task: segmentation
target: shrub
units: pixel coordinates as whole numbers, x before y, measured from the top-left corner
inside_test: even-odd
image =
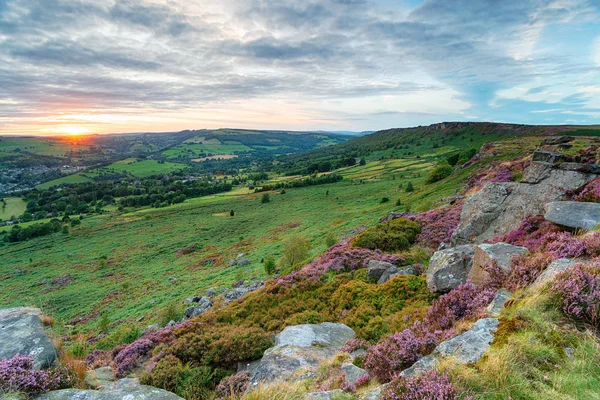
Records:
[[[381,204],[386,203],[390,201],[389,197],[382,197],[382,199],[380,201]]]
[[[442,163],[434,168],[428,175],[426,179],[426,183],[434,183],[439,181],[449,176],[453,173],[453,169],[450,165],[446,163]]]
[[[300,235],[295,235],[285,240],[283,244],[283,254],[280,263],[285,266],[294,267],[304,261],[307,257],[311,246],[310,239]]]
[[[415,190],[413,185],[412,182],[408,182],[408,183],[405,189],[406,192],[413,192]]]
[[[33,396],[55,390],[67,388],[74,386],[76,382],[76,378],[66,369],[62,367],[53,368],[46,370],[40,370],[34,369],[34,360],[26,356],[15,355],[13,358],[0,360],[0,395],[3,393],[22,393]]]
[[[421,400],[425,399],[432,400],[453,400],[457,399],[457,388],[451,381],[447,373],[443,374],[433,370],[418,376],[407,379],[399,376],[386,386],[381,395],[381,400]]]
[[[570,269],[559,274],[552,286],[552,291],[557,294],[563,302],[563,311],[568,315],[577,319],[590,323],[596,330],[600,329],[600,262],[596,261],[595,263],[587,265],[579,264]]]
[[[159,322],[160,326],[165,326],[171,321],[177,321],[180,317],[180,311],[177,306],[173,302],[159,311]]]
[[[534,282],[537,278],[546,268],[551,262],[551,258],[544,254],[539,254],[532,256],[517,256],[513,258],[513,266],[510,275],[506,281],[505,285],[508,290],[513,291],[525,287]]]
[[[272,256],[267,256],[264,260],[263,264],[266,275],[269,276],[273,274],[275,272],[276,266],[275,258]]]
[[[584,236],[583,241],[586,248],[586,251],[590,257],[600,257],[600,232],[594,232]]]
[[[325,245],[329,248],[333,246],[337,243],[337,240],[334,234],[331,231],[327,233],[325,237]]]
[[[352,242],[353,246],[365,248],[373,250],[378,249],[384,251],[406,250],[415,240],[417,235],[420,231],[419,224],[404,218],[399,218],[378,225],[358,235]]]
[[[463,204],[461,201],[450,207],[433,209],[429,211],[417,214],[407,215],[405,218],[421,223],[421,230],[416,239],[417,243],[428,248],[437,249],[441,243],[448,243],[452,235],[459,223]]]
[[[268,193],[264,193],[261,198],[261,203],[269,203],[271,201],[270,196]]]
[[[234,375],[224,378],[219,384],[216,388],[216,392],[219,400],[224,400],[230,398],[238,398],[242,396],[246,390],[250,381],[250,376],[245,370]]]

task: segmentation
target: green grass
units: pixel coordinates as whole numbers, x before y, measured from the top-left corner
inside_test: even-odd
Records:
[[[5,207],[1,202],[0,205],[0,220],[7,220],[11,218],[11,216],[19,216],[25,211],[26,207],[26,203],[21,198],[13,197],[4,198],[6,205]]]
[[[70,184],[90,182],[92,180],[82,175],[82,173],[78,173],[69,175],[49,181],[43,183],[36,186],[36,188],[41,189],[47,189],[53,186]]]
[[[80,150],[87,150],[89,146],[78,144],[68,139],[61,140],[57,139],[39,138],[0,137],[0,152],[6,152],[16,154],[16,151],[26,152],[49,156],[63,156],[72,152],[77,152]]]
[[[171,149],[163,151],[162,154],[169,158],[184,157],[194,158],[203,153],[214,154],[232,154],[242,152],[250,152],[254,150],[252,148],[242,144],[204,144],[194,143],[192,144],[184,144],[176,146]]]

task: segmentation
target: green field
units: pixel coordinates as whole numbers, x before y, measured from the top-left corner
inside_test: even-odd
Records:
[[[134,158],[130,158],[118,161],[106,167],[88,170],[74,174],[65,176],[51,181],[45,182],[36,186],[39,189],[47,189],[53,186],[76,183],[83,183],[92,181],[94,177],[101,175],[119,173],[127,173],[139,178],[144,178],[152,175],[163,174],[167,174],[179,170],[185,169],[186,165],[168,162],[159,162],[155,160],[143,160],[139,161]]]
[[[187,143],[176,146],[173,148],[162,152],[163,155],[169,158],[185,157],[189,157],[191,158],[199,156],[201,154],[231,154],[243,152],[250,152],[254,150],[252,148],[242,144],[223,144]]]
[[[26,208],[26,204],[21,198],[13,197],[4,198],[6,205],[5,205],[0,202],[0,220],[7,220],[14,216],[19,216],[24,212]]]

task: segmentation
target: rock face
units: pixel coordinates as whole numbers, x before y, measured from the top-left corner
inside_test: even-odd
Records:
[[[71,400],[75,399],[80,400],[182,400],[182,398],[174,394],[167,391],[149,386],[141,385],[134,379],[123,379],[99,391],[73,389],[61,390],[47,393],[37,398],[39,400]]]
[[[475,324],[472,329],[460,335],[454,337],[439,344],[430,356],[427,356],[418,361],[411,367],[401,372],[400,376],[411,377],[417,374],[434,368],[442,358],[452,357],[457,363],[464,364],[477,363],[489,347],[494,338],[494,334],[498,327],[499,321],[495,318],[479,319]]]
[[[578,263],[573,260],[567,258],[563,258],[554,261],[544,270],[540,276],[530,285],[530,289],[536,290],[541,288],[545,286],[551,282],[559,273],[568,270]]]
[[[184,318],[187,319],[193,318],[202,314],[212,308],[213,303],[208,296],[204,296],[200,298],[196,297],[186,300],[192,306],[187,308],[184,313]]]
[[[432,256],[427,273],[427,285],[430,291],[440,293],[446,292],[466,282],[467,277],[471,269],[474,252],[473,246],[469,245],[464,245],[438,251]]]
[[[520,183],[510,182],[497,182],[489,183],[465,201],[461,215],[461,220],[452,237],[453,244],[481,243],[497,236],[506,234],[517,228],[526,216],[544,214],[544,204],[561,200],[566,190],[573,190],[581,187],[596,177],[594,173],[580,172],[584,166],[577,165],[562,169],[561,164],[552,164],[548,162],[537,161],[532,163],[525,171],[523,179]]]
[[[47,368],[52,365],[56,358],[57,349],[44,331],[42,322],[40,318],[41,312],[39,309],[31,308],[12,308],[8,309],[0,310],[0,359],[5,358],[11,358],[17,354],[31,357],[34,361],[34,368],[41,369]]]
[[[393,264],[386,262],[374,260],[370,260],[367,267],[368,271],[367,276],[370,280],[374,281],[378,281],[381,277],[387,270],[391,268],[396,268]]]
[[[512,294],[505,289],[501,289],[497,291],[497,292],[493,300],[488,306],[487,310],[490,317],[498,317],[503,309],[505,304],[508,300],[512,299]]]
[[[486,268],[495,262],[505,273],[509,273],[512,269],[512,260],[514,256],[527,254],[528,249],[524,247],[516,246],[501,242],[493,244],[481,244],[475,246],[472,268],[467,279],[476,284],[480,284],[486,281],[489,275]]]
[[[308,324],[287,327],[275,338],[275,346],[266,351],[258,364],[250,366],[251,384],[255,386],[262,382],[271,382],[275,380],[289,380],[293,378],[301,379],[311,376],[317,368],[319,364],[334,356],[342,345],[355,336],[354,331],[344,324],[326,322],[320,325]],[[297,372],[303,374],[300,376],[294,376]]]
[[[591,230],[600,224],[600,203],[572,202],[568,200],[563,202],[553,202],[546,204],[544,217],[549,221],[559,225],[571,228],[577,228]]]

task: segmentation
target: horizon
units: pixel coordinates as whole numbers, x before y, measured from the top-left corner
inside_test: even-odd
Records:
[[[73,136],[95,134],[159,133],[203,129],[242,129],[300,131],[371,131],[429,125],[441,121],[488,122],[540,125],[598,125],[600,120],[600,4],[593,0],[494,1],[442,0],[334,0],[302,2],[262,0],[248,2],[222,1],[142,0],[108,1],[89,0],[46,2],[42,0],[10,0],[0,3],[0,88],[0,136]]]

